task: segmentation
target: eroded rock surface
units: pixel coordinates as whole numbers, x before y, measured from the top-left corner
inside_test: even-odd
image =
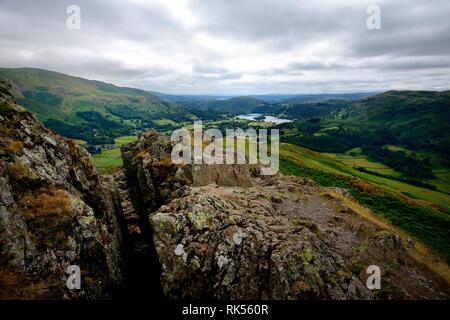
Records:
[[[251,178],[247,167],[219,166],[213,167],[176,165],[170,162],[171,144],[166,136],[149,131],[137,142],[123,148],[125,167],[134,198],[133,202],[144,224],[150,219],[149,234],[152,238],[161,269],[161,290],[169,298],[267,299],[341,299],[408,298],[445,298],[449,296],[447,282],[410,257],[400,236],[385,229],[363,217],[347,205],[353,202],[346,190],[328,190],[317,186],[309,180],[278,175],[268,179]],[[366,287],[366,268],[373,264],[379,265],[382,271],[383,290],[371,291]],[[241,172],[237,180],[230,172]],[[138,181],[132,187],[130,181]]]
[[[7,85],[0,81],[0,299],[60,299],[64,298],[89,299],[101,299],[112,298],[121,291],[123,286],[122,267],[122,237],[118,226],[116,210],[114,204],[115,196],[104,188],[88,153],[71,140],[63,139],[44,127],[32,114],[16,104],[9,94]],[[78,265],[81,270],[82,290],[68,290],[66,286],[66,270],[69,265]]]
[[[312,298],[333,299],[367,299],[373,296],[356,276],[352,274],[332,251],[324,244],[316,234],[306,227],[292,224],[284,212],[277,210],[272,201],[260,187],[249,188],[205,186],[191,188],[186,196],[176,199],[160,208],[150,219],[154,234],[154,241],[162,267],[162,282],[165,295],[174,298],[202,298],[213,297],[221,299],[298,299]]]

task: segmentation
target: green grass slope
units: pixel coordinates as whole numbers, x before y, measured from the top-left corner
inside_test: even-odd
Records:
[[[392,144],[405,147],[415,151],[428,151],[438,153],[442,155],[450,155],[450,96],[450,91],[439,92],[427,91],[390,91],[372,96],[325,116],[320,119],[310,119],[284,125],[295,129],[290,132],[291,138],[290,142],[323,152],[343,152],[355,147],[361,147],[365,145],[379,145]]]
[[[414,186],[394,180],[360,172],[347,165],[339,156],[333,156],[316,152],[300,147],[288,144],[282,144],[280,148],[280,169],[284,174],[308,177],[323,186],[345,188],[361,204],[369,208],[376,214],[382,217],[393,225],[398,227],[405,231],[413,237],[418,239],[432,248],[448,261],[450,261],[450,195],[440,192]]]
[[[355,105],[348,113],[342,121],[342,123],[351,128],[386,130],[391,136],[396,137],[397,143],[415,150],[425,149],[438,152],[449,155],[450,145],[450,96],[450,91],[439,92],[429,91],[389,91],[384,93],[363,99],[361,103]]]
[[[382,164],[370,161],[358,154],[353,157],[348,154],[328,154],[316,152],[305,148],[290,144],[281,144],[280,149],[280,158],[297,164],[302,166],[332,174],[337,174],[346,176],[355,177],[368,181],[377,185],[388,192],[392,192],[400,196],[406,196],[410,198],[428,202],[430,205],[434,205],[440,207],[442,211],[450,213],[450,195],[444,192],[436,190],[432,190],[389,178],[389,175],[396,177],[398,173]],[[384,170],[389,169],[387,174],[381,177],[377,175],[359,171],[354,168],[355,161],[359,166],[367,168],[370,171]],[[446,182],[447,187],[450,182]]]
[[[196,117],[178,106],[165,102],[156,96],[142,90],[130,88],[119,87],[103,82],[88,80],[51,71],[29,68],[12,69],[0,68],[0,78],[5,79],[13,85],[12,92],[19,104],[32,111],[48,126],[63,135],[74,138],[84,139],[94,136],[102,135],[106,137],[115,137],[148,127],[152,127],[162,130],[167,129],[168,125],[159,125],[153,121],[165,119],[176,122],[187,121]]]

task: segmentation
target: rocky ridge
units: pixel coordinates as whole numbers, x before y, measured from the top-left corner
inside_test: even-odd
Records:
[[[33,114],[16,104],[10,94],[7,83],[0,82],[0,280],[0,299],[101,299],[117,297],[123,290],[124,285],[123,272],[123,243],[119,225],[117,208],[120,204],[116,196],[104,187],[87,151],[72,141],[56,135],[41,124]],[[82,290],[69,290],[65,285],[68,275],[66,271],[69,265],[80,266],[82,278]]]

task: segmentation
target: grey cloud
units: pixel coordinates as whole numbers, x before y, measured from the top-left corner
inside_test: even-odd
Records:
[[[373,31],[365,29],[361,29],[354,33],[348,38],[349,44],[349,48],[357,57],[366,56],[391,55],[392,56],[411,56],[416,55],[420,56],[427,55],[432,56],[446,54],[450,53],[450,25],[448,18],[450,14],[450,3],[445,0],[431,0],[427,1],[411,0],[398,0],[396,1],[386,1],[381,4],[381,13],[382,29]]]
[[[196,21],[191,25],[184,22],[181,8],[178,16],[164,1],[99,0],[95,1],[81,0],[0,0],[0,66],[13,67],[39,67],[120,84],[132,85],[143,89],[185,93],[243,94],[277,92],[364,91],[404,87],[429,89],[447,87],[449,78],[444,71],[450,67],[450,6],[448,0],[377,0],[381,8],[382,30],[369,31],[366,27],[366,8],[373,0],[343,0],[338,2],[321,0],[226,0],[191,0],[186,7]],[[66,6],[74,3],[82,9],[82,29],[75,31],[66,30]],[[205,36],[218,41],[226,41],[225,47],[199,42],[199,36]],[[245,64],[245,59],[258,61],[257,67]]]
[[[382,69],[395,70],[412,70],[414,71],[424,69],[441,69],[450,68],[450,57],[441,56],[435,57],[431,60],[429,56],[416,57],[418,56],[414,56],[412,57],[404,57],[400,58],[396,57],[392,57],[378,64],[378,68]]]
[[[307,42],[326,34],[334,34],[347,25],[348,20],[344,18],[354,11],[358,12],[357,6],[365,12],[364,4],[352,7],[346,6],[332,6],[328,8],[324,2],[291,0],[283,1],[259,0],[238,0],[224,1],[216,0],[208,1],[194,0],[193,7],[205,18],[201,20],[200,28],[204,29],[213,34],[252,41],[264,41],[271,43],[290,45],[296,45]]]
[[[209,65],[195,64],[194,64],[192,68],[193,72],[195,73],[214,74],[223,74],[228,73],[228,69],[223,67]]]
[[[318,61],[310,62],[300,61],[298,62],[293,62],[288,64],[287,69],[300,70],[311,70],[330,69],[343,68],[347,66],[349,66],[348,65],[338,62],[334,62]]]
[[[280,68],[276,68],[266,69],[258,72],[257,74],[263,76],[292,75],[301,75],[304,73],[302,72],[297,70],[293,70],[287,67],[282,67]]]

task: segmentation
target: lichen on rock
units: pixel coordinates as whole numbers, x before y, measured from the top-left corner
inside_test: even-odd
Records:
[[[6,278],[0,276],[0,299],[103,299],[112,298],[124,287],[122,251],[122,237],[117,220],[118,213],[113,206],[112,196],[103,185],[87,151],[76,145],[73,141],[62,138],[44,127],[34,116],[15,103],[5,83],[0,81],[0,115],[2,119],[0,126],[0,275],[11,275]],[[78,265],[82,273],[82,290],[69,290],[66,286],[66,270],[69,265]]]
[[[140,213],[142,223],[150,223],[149,230],[160,269],[160,282],[163,295],[171,299],[375,299],[378,295],[367,288],[359,266],[366,267],[375,262],[383,265],[385,255],[392,256],[387,267],[393,276],[384,277],[387,297],[399,297],[397,288],[401,286],[410,296],[440,298],[447,296],[446,283],[412,260],[402,248],[403,243],[398,235],[387,233],[374,224],[353,211],[344,214],[344,206],[339,204],[333,197],[322,196],[328,192],[306,179],[277,175],[269,178],[251,177],[249,166],[217,165],[169,165],[167,159],[172,145],[166,136],[148,130],[138,141],[123,148],[125,166],[134,197],[133,203]],[[394,264],[395,259],[407,260],[410,268],[426,276],[433,284],[425,285],[413,281],[416,273],[406,272]],[[349,201],[354,201],[345,190],[333,190]],[[362,253],[359,249],[365,245],[369,248]],[[414,288],[410,288],[410,283],[415,283]]]

